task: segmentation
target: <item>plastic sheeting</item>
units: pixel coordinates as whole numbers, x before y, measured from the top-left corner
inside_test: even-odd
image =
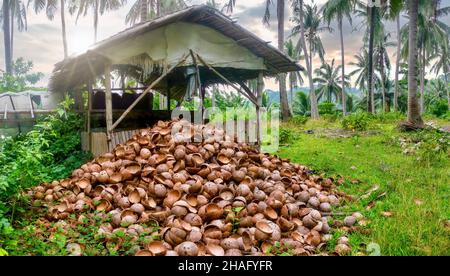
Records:
[[[111,60],[113,64],[132,64],[140,66],[147,72],[151,72],[156,67],[164,67],[175,65],[185,55],[191,50],[200,55],[206,62],[214,67],[223,67],[252,70],[265,70],[264,60],[240,45],[235,41],[208,27],[197,24],[182,22],[176,22],[149,32],[134,38],[129,38],[125,42],[119,43],[99,54],[105,56]],[[193,63],[191,57],[186,61],[185,65],[190,65]]]

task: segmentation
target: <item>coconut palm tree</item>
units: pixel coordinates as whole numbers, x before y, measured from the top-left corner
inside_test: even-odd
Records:
[[[319,34],[322,32],[327,30],[331,32],[333,30],[328,26],[322,26],[322,17],[320,12],[315,4],[306,4],[304,14],[304,20],[303,24],[305,29],[305,34],[307,42],[310,55],[310,64],[312,64],[314,55],[317,54],[321,60],[322,64],[324,62],[324,58],[325,52],[321,38]],[[291,32],[291,36],[295,36],[299,35],[300,31],[300,25],[298,11],[297,9],[294,9],[294,16],[292,19],[293,23],[295,24]],[[301,49],[301,45],[296,45],[297,49]]]
[[[361,90],[363,90],[367,88],[368,78],[368,73],[369,75],[368,69],[369,65],[368,64],[368,52],[366,48],[362,48],[360,52],[356,55],[354,55],[354,56],[355,61],[353,61],[348,64],[357,68],[351,72],[350,72],[349,76],[352,77],[356,75],[357,75],[355,82],[356,87],[357,87]]]
[[[293,90],[298,84],[303,85],[304,81],[300,72],[296,71],[297,72],[290,72],[288,75],[291,104],[291,111],[292,111],[294,99],[293,94]],[[301,58],[292,40],[290,38],[285,44],[285,51],[288,56],[293,60],[297,61],[301,59]]]
[[[325,98],[327,102],[332,102],[334,96],[337,102],[341,102],[342,98],[343,97],[339,97],[341,90],[342,85],[339,73],[341,69],[340,65],[336,67],[335,64],[334,58],[330,64],[324,63],[320,68],[315,70],[316,78],[314,78],[314,82],[319,86],[317,90],[318,94],[318,101]],[[345,75],[344,79],[345,83],[343,84],[346,86],[350,86],[349,77]],[[343,98],[346,99],[346,97]]]
[[[294,9],[298,13],[299,17],[299,35],[300,33],[299,39],[299,43],[297,44],[301,46],[301,51],[303,51],[303,55],[306,63],[306,69],[307,71],[310,91],[309,96],[310,100],[311,114],[312,119],[316,119],[320,118],[317,103],[317,98],[315,93],[313,77],[312,66],[310,62],[309,54],[307,49],[306,40],[305,29],[304,24],[300,24],[304,21],[304,15],[303,0],[296,0],[293,4]]]
[[[77,21],[80,16],[86,16],[90,9],[93,13],[94,35],[94,43],[97,42],[98,30],[98,26],[99,16],[103,15],[106,12],[113,11],[118,9],[123,6],[126,0],[81,0],[76,3],[77,17]]]
[[[401,29],[400,18],[401,12],[404,8],[404,1],[390,1],[390,8],[387,14],[387,18],[391,20],[395,20],[396,24],[396,40],[397,45],[396,52],[395,78],[395,85],[393,100],[394,111],[397,112],[398,110],[399,84],[399,79],[401,59],[402,40],[401,37]]]
[[[384,31],[383,17],[386,11],[386,0],[382,0],[381,3],[382,4],[381,8],[374,5],[372,6],[368,6],[362,2],[357,2],[358,9],[356,12],[358,16],[362,17],[362,21],[359,26],[366,27],[367,30],[364,37],[364,41],[367,43],[368,51],[368,81],[367,88],[368,92],[367,103],[367,111],[372,113],[375,112],[374,95],[375,76],[374,72],[375,68],[375,64],[373,58],[374,49],[375,43],[376,38],[382,37],[384,34],[383,29]]]
[[[17,24],[17,28],[19,32],[23,31],[27,29],[27,13],[25,5],[23,1],[19,0],[10,0],[3,3],[9,5],[9,10],[7,15],[5,19],[9,18],[9,33],[4,31],[4,35],[9,36],[10,44],[11,45],[9,49],[4,49],[10,51],[11,61],[14,59],[14,36],[15,24]],[[3,9],[3,5],[0,9],[0,21],[3,22],[4,14]],[[3,40],[7,41],[8,39]]]
[[[66,31],[65,12],[67,7],[72,12],[74,8],[73,1],[59,0],[29,0],[28,5],[32,4],[34,12],[37,14],[44,10],[45,10],[46,15],[49,20],[53,20],[59,7],[62,32],[62,37],[64,53],[64,58],[68,58],[68,53],[67,38]]]
[[[376,67],[380,74],[381,78],[381,83],[386,83],[386,71],[390,71],[391,65],[387,48],[397,45],[393,42],[388,41],[390,37],[390,33],[386,33],[382,39],[377,39],[377,41],[374,50],[374,59]],[[388,108],[387,106],[385,89],[385,85],[380,85],[382,97],[382,108],[383,112],[386,112]]]
[[[351,25],[352,21],[351,14],[354,9],[355,1],[351,0],[330,0],[323,6],[323,15],[329,26],[332,20],[338,20],[338,26],[340,34],[341,58],[341,83],[345,84],[345,45],[344,41],[343,28],[343,22],[344,18],[347,18]],[[343,114],[345,117],[347,108],[346,107],[345,91],[345,87],[342,87],[342,96],[343,110]]]
[[[445,83],[445,91],[447,92],[447,96],[449,109],[450,109],[450,90],[449,86],[450,86],[449,82],[450,76],[450,58],[449,60],[450,52],[450,47],[443,47],[431,57],[431,60],[436,60],[436,62],[431,69],[432,71],[436,73],[436,77],[441,71],[443,74],[443,79]],[[446,44],[449,44],[448,40]]]
[[[418,19],[418,32],[417,36],[418,42],[419,61],[420,93],[421,94],[420,101],[420,109],[422,114],[425,109],[424,102],[425,94],[425,79],[426,69],[432,56],[443,48],[448,48],[448,38],[450,34],[450,27],[438,18],[447,15],[450,11],[450,7],[443,8],[439,8],[438,2],[434,1],[421,2],[419,6]],[[408,54],[409,46],[408,39],[409,41],[409,30],[406,25],[401,31],[404,45],[402,54],[405,58]]]
[[[278,48],[280,51],[284,51],[284,45],[285,41],[284,37],[285,15],[285,4],[286,0],[278,0],[276,5],[277,11],[278,33]],[[280,74],[279,78],[279,83],[280,97],[282,116],[283,120],[288,120],[292,115],[289,106],[286,88],[286,74]],[[273,3],[273,0],[266,0],[266,5],[265,12],[263,18],[263,22],[267,25],[269,24],[271,17],[270,11],[270,7]],[[225,7],[231,13],[236,4],[236,0],[229,0]],[[303,0],[292,0],[296,2],[302,2],[303,5]]]
[[[7,75],[12,73],[12,61],[11,42],[10,15],[11,5],[10,0],[3,0],[2,11],[3,26],[4,40],[5,62],[5,67]]]
[[[417,80],[417,74],[418,70],[417,66],[418,46],[418,28],[419,6],[419,0],[408,0],[409,22],[409,42],[408,65],[408,119],[407,123],[410,127],[415,128],[423,128],[423,121],[421,117],[417,94],[418,85]]]
[[[177,11],[187,7],[186,1],[180,0],[136,0],[130,9],[126,16],[125,22],[129,25],[134,25],[139,22],[142,22]]]
[[[10,47],[11,55],[11,59],[14,59],[14,53],[13,55],[14,49],[14,38],[15,24],[17,24],[17,30],[19,31],[23,31],[27,29],[27,18],[26,7],[24,1],[18,0],[9,0],[10,12],[9,10],[10,22],[10,33],[11,49]],[[3,9],[4,8],[0,7],[0,21],[4,22],[3,21]]]

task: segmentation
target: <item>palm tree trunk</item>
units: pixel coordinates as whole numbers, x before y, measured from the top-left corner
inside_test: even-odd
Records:
[[[293,94],[293,80],[289,78],[289,82],[290,98],[290,108],[292,114],[293,112],[293,101],[294,103]]]
[[[370,25],[369,29],[370,33],[369,42],[369,50],[368,52],[369,56],[368,67],[369,65],[368,84],[368,112],[373,113],[374,113],[374,102],[373,104],[374,96],[374,92],[373,88],[374,78],[373,54],[374,48],[374,42],[375,20],[374,21],[375,14],[375,7],[370,7]]]
[[[339,25],[340,34],[341,50],[341,72],[342,92],[342,102],[343,116],[346,116],[347,109],[346,106],[346,102],[345,83],[345,52],[344,45],[342,17],[339,17],[338,23]]]
[[[15,9],[15,7],[13,7],[11,13],[11,29],[10,33],[11,47],[11,60],[14,60],[14,19],[15,13],[14,15]],[[14,1],[11,2],[14,3]]]
[[[387,111],[386,102],[385,83],[385,77],[384,58],[384,53],[381,53],[380,62],[380,66],[381,84],[382,102],[382,111],[383,113]]]
[[[10,1],[8,0],[4,0],[2,9],[3,11],[3,27],[4,37],[5,65],[6,73],[11,74],[12,72],[12,61],[11,46],[10,25]]]
[[[67,40],[66,31],[65,12],[65,2],[64,0],[60,0],[60,7],[62,32],[63,45],[64,51],[64,58],[65,60],[68,56],[68,51]]]
[[[318,119],[320,118],[317,105],[317,98],[314,90],[314,86],[311,68],[312,68],[308,54],[305,37],[305,32],[303,22],[303,0],[299,0],[299,4],[300,26],[300,35],[301,45],[304,53],[305,59],[308,75],[310,91],[309,96],[310,94],[311,115],[312,119]]]
[[[143,22],[147,21],[148,17],[148,0],[140,0],[140,21]]]
[[[97,41],[98,28],[99,10],[99,0],[95,0],[94,5],[94,43],[98,42]]]
[[[397,52],[395,74],[395,81],[394,100],[394,112],[398,112],[398,106],[399,86],[399,75],[401,56],[401,43],[400,24],[400,16],[397,16],[396,20],[397,30]]]
[[[420,112],[422,115],[425,111],[424,107],[424,103],[425,91],[424,92],[425,86],[425,82],[426,58],[426,54],[425,45],[422,50],[421,56],[422,58],[421,65],[420,84]]]
[[[448,105],[449,111],[450,109],[450,96],[449,81],[448,82],[449,71],[448,73],[446,69],[444,72],[445,76],[444,76],[446,88],[447,93]]]
[[[370,97],[371,107],[372,113],[375,113],[376,109],[375,108],[375,92],[374,94],[375,88],[375,74],[372,73],[371,84],[370,88],[371,86],[372,94],[371,92]],[[373,63],[372,68],[372,72],[376,71],[375,70],[375,63]]]
[[[418,53],[417,44],[418,22],[418,12],[419,0],[409,0],[408,4],[409,6],[409,15],[410,19],[409,26],[409,36],[408,79],[408,123],[414,127],[423,127],[423,121],[420,114],[420,109],[417,97],[417,91],[418,87],[417,80],[417,57]]]
[[[280,74],[279,77],[280,103],[281,101],[282,117],[283,121],[287,121],[291,116],[291,114],[287,97],[286,84],[286,74]],[[277,8],[278,30],[278,47],[280,51],[284,52],[284,16],[285,0],[277,0]]]

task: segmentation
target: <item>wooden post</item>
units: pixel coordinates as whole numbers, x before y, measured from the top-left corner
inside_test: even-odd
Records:
[[[112,105],[112,101],[111,80],[111,65],[108,63],[105,67],[104,73],[105,75],[105,97],[106,117],[107,137],[109,150],[112,150],[109,146],[111,142],[112,126],[113,122]]]
[[[205,114],[205,99],[206,91],[205,87],[201,85],[200,88],[201,99],[200,104],[201,104],[200,109],[201,107],[202,124],[204,124],[205,120],[204,116]]]
[[[261,129],[261,113],[260,109],[262,106],[262,95],[264,87],[263,73],[261,72],[260,71],[258,78],[256,96],[257,100],[256,109],[256,114],[257,118],[256,127],[257,135],[256,133],[257,143],[257,147],[261,150],[262,139],[261,134],[262,130]]]
[[[171,98],[171,86],[169,81],[167,81],[167,111],[169,111],[170,113],[171,109],[171,102],[170,104]]]
[[[92,82],[90,79],[88,82],[88,101],[87,120],[87,125],[86,129],[88,137],[88,150],[91,151],[91,117],[92,105],[93,91],[92,86]]]
[[[30,110],[31,116],[34,120],[35,117],[34,112],[34,109],[31,97],[31,93],[28,93],[28,98],[30,106]]]
[[[8,119],[7,118],[8,109],[8,105],[6,102],[4,112],[4,120]]]

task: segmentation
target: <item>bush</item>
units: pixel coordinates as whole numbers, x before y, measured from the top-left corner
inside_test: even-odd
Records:
[[[323,102],[318,105],[319,113],[321,115],[334,115],[336,112],[336,106],[334,103],[330,102]]]
[[[73,103],[73,100],[66,98],[55,113],[49,115],[39,120],[30,132],[10,138],[5,139],[0,146],[0,170],[2,173],[0,176],[0,250],[4,239],[2,238],[10,232],[10,226],[5,216],[16,207],[14,204],[22,199],[21,195],[23,190],[41,183],[64,178],[68,176],[72,171],[87,161],[92,156],[81,151],[81,142],[79,131],[83,124],[83,120],[75,113],[69,112],[70,107]]]
[[[381,123],[391,123],[403,120],[405,119],[405,115],[403,113],[399,112],[389,112],[385,113],[381,113],[374,115],[375,120],[376,120]]]
[[[297,115],[293,116],[290,120],[291,122],[295,124],[302,125],[306,124],[309,119],[309,117],[301,115]]]
[[[279,140],[280,144],[285,144],[289,143],[294,139],[295,135],[294,129],[293,131],[292,129],[285,127],[280,127],[279,132]]]
[[[367,130],[370,124],[372,119],[371,115],[365,112],[357,112],[345,117],[341,122],[342,127],[347,130],[356,131],[362,131]]]
[[[434,103],[434,104],[430,106],[430,113],[437,117],[444,117],[449,110],[447,100],[441,100]]]

